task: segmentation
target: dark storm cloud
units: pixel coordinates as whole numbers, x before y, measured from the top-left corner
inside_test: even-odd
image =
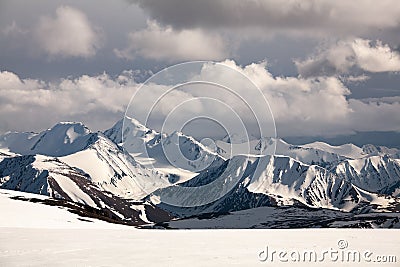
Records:
[[[328,35],[333,33],[358,35],[371,31],[375,31],[388,28],[394,28],[399,25],[400,13],[400,6],[397,1],[330,1],[326,0],[316,1],[303,1],[299,0],[289,1],[267,0],[257,0],[245,1],[241,0],[223,1],[207,0],[201,1],[167,0],[162,1],[154,0],[131,0],[147,12],[151,17],[164,24],[171,25],[176,28],[193,28],[202,27],[210,29],[221,28],[247,28],[251,27],[262,28],[267,31],[286,30],[299,33],[324,34]]]

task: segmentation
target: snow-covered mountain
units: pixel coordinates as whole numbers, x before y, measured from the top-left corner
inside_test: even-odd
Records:
[[[292,145],[279,138],[263,138],[259,140],[254,139],[247,143],[236,142],[236,143],[227,142],[225,137],[223,140],[216,141],[217,148],[218,153],[225,158],[230,158],[237,155],[249,154],[254,155],[276,155],[287,156],[307,164],[315,164],[324,167],[331,167],[344,160],[351,159],[359,159],[371,156],[383,156],[388,155],[392,158],[400,159],[400,150],[395,148],[389,148],[382,146],[377,146],[370,144],[359,147],[353,144],[346,144],[338,146],[333,146],[323,142],[316,142],[300,145]]]
[[[8,133],[0,137],[0,188],[15,190],[44,195],[78,204],[107,216],[126,223],[137,224],[170,220],[172,215],[177,217],[200,216],[207,214],[221,214],[264,206],[273,207],[292,207],[312,209],[327,209],[360,214],[375,212],[398,212],[400,189],[400,163],[398,150],[370,145],[361,148],[351,144],[335,146],[320,142],[303,145],[291,145],[279,138],[265,138],[244,143],[237,142],[216,141],[217,147],[215,151],[191,137],[179,132],[174,132],[168,135],[148,128],[135,119],[125,118],[103,133],[91,131],[81,123],[60,123],[40,133]]]
[[[322,166],[326,166],[337,162],[346,159],[346,156],[339,154],[334,151],[324,150],[318,147],[292,145],[279,138],[264,138],[260,140],[253,140],[248,143],[229,143],[221,141],[217,141],[216,144],[218,148],[218,152],[225,158],[230,158],[234,156],[243,154],[262,155],[277,155],[288,156],[307,164],[316,164]]]
[[[90,176],[91,181],[99,186],[104,190],[121,197],[137,200],[141,199],[158,188],[170,185],[168,175],[161,173],[156,170],[147,168],[136,162],[130,154],[123,152],[121,148],[99,133],[96,140],[92,145],[81,151],[59,158],[64,162],[71,166],[78,168],[86,173]]]
[[[222,158],[217,153],[212,151],[192,137],[186,135],[180,132],[174,132],[169,135],[155,131],[146,127],[136,120],[131,118],[126,117],[125,120],[120,120],[111,128],[103,133],[112,141],[124,147],[127,152],[134,156],[137,161],[146,166],[168,174],[174,174],[176,178],[174,181],[183,181],[194,176],[198,172],[208,167],[215,160],[219,160]]]
[[[68,165],[56,158],[40,155],[26,155],[7,158],[0,162],[0,188],[38,194],[81,204],[93,208],[103,215],[115,220],[119,220],[136,225],[147,223],[152,219],[157,221],[163,218],[169,218],[168,214],[158,209],[149,203],[136,201],[122,198],[109,192],[103,190],[98,183],[92,181],[90,175]],[[148,213],[156,216],[148,216]]]
[[[312,148],[321,150],[329,152],[345,157],[349,159],[358,159],[370,156],[383,156],[388,155],[393,158],[400,158],[400,150],[396,148],[388,148],[384,146],[378,146],[370,144],[363,145],[361,148],[353,144],[346,144],[338,146],[333,146],[323,142],[313,142],[313,143],[301,145],[301,147]]]
[[[343,179],[348,181],[361,188],[370,192],[375,192],[387,195],[400,196],[400,160],[391,158],[388,154],[384,156],[371,156],[359,159],[347,160],[340,163],[335,167],[334,172]]]
[[[368,207],[368,209],[381,210],[391,210],[395,208],[399,201],[393,198],[380,196],[376,194],[361,189],[349,181],[338,176],[326,169],[316,165],[306,165],[289,157],[265,157],[259,159],[259,164],[262,164],[260,170],[264,170],[259,175],[255,173],[249,186],[249,191],[277,196],[282,198],[282,203],[285,204],[286,199],[294,199],[308,206],[322,208],[336,209],[353,212],[362,208]]]
[[[126,197],[137,200],[142,198],[156,189],[165,186],[169,186],[168,176],[155,170],[146,168],[135,161],[128,153],[124,153],[121,148],[101,133],[92,133],[87,127],[80,123],[65,122],[57,124],[53,127],[40,133],[9,133],[0,138],[3,149],[8,147],[9,151],[24,155],[34,155],[36,154],[48,156],[57,157],[62,161],[84,172],[90,176],[92,181],[98,185],[103,189],[121,197]]]
[[[131,153],[144,153],[144,146],[152,147],[160,142],[161,138],[161,134],[153,130],[148,128],[135,119],[127,117],[124,119],[119,120],[116,124],[109,129],[103,132],[106,136],[115,143],[121,145],[125,145],[125,149],[126,149]],[[124,140],[125,144],[122,144]]]
[[[85,126],[81,123],[69,122],[61,122],[51,128],[39,133],[23,133],[13,132],[3,135],[0,139],[0,147],[7,148],[12,152],[24,155],[28,155],[39,154],[51,156],[62,156],[71,154],[84,149],[90,145],[96,138],[97,134],[93,133]]]
[[[347,158],[351,159],[360,158],[366,156],[367,154],[363,149],[353,144],[346,144],[338,146],[333,146],[323,142],[313,142],[313,143],[302,145],[301,147],[305,148],[309,148],[323,151],[338,155]]]
[[[304,164],[289,157],[279,156],[247,157],[241,155],[234,157],[218,168],[200,173],[199,175],[182,184],[160,189],[154,192],[150,198],[153,202],[163,209],[182,217],[189,216],[200,213],[217,213],[234,211],[262,206],[304,206],[314,208],[324,208],[361,213],[373,211],[391,211],[400,203],[398,199],[388,196],[383,196],[363,190],[346,180],[320,166]]]
[[[362,146],[362,151],[367,154],[371,156],[377,155],[381,156],[385,155],[389,155],[393,158],[395,158],[399,159],[400,157],[400,150],[396,148],[388,148],[384,146],[376,146],[371,144],[367,144]]]
[[[145,223],[138,216],[144,212],[146,205],[153,209],[152,205],[140,202],[141,199],[153,191],[161,187],[170,185],[169,176],[147,168],[139,164],[128,154],[101,133],[93,133],[81,123],[60,123],[42,133],[9,133],[1,138],[2,154],[3,159],[0,163],[0,187],[15,190],[45,195],[87,205],[94,208],[106,209],[110,211],[112,215],[124,220],[135,217],[138,223]],[[21,154],[21,156],[11,153],[13,152]]]

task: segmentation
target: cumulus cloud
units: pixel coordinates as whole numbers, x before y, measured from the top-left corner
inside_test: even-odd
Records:
[[[348,1],[344,0],[332,1],[328,0],[312,1],[293,0],[283,3],[278,0],[260,0],[244,1],[240,0],[224,1],[207,0],[201,1],[169,0],[162,1],[154,0],[131,0],[149,13],[150,16],[165,25],[171,25],[176,28],[194,28],[201,27],[210,29],[221,28],[261,28],[266,30],[264,35],[272,32],[287,33],[329,35],[333,33],[342,34],[358,35],[366,32],[389,28],[394,28],[399,25],[400,7],[396,0],[372,1]]]
[[[63,79],[56,83],[51,83],[35,79],[20,79],[15,73],[4,71],[0,73],[0,111],[2,115],[0,121],[0,131],[17,130],[40,130],[60,121],[67,121],[71,120],[84,122],[89,126],[95,129],[103,129],[109,126],[121,117],[136,86],[129,72],[125,72],[118,77],[113,79],[105,74],[94,76],[90,76],[84,75],[74,79]]]
[[[359,131],[400,131],[400,117],[396,115],[400,110],[399,98],[357,99],[351,98],[351,91],[336,77],[320,77],[312,78],[290,77],[274,77],[268,70],[266,62],[255,64],[255,63],[242,67],[231,61],[225,61],[224,63],[237,70],[242,72],[258,85],[269,102],[276,122],[278,135],[283,136],[334,136],[346,134],[352,134]],[[229,83],[236,84],[240,82],[221,74],[219,78],[222,84]],[[211,70],[202,74],[204,79],[209,79],[211,74],[215,78],[217,74]],[[251,94],[244,89],[238,93],[243,95]]]
[[[51,56],[74,57],[89,57],[94,56],[101,45],[101,35],[97,29],[92,25],[85,14],[81,11],[75,8],[68,6],[61,6],[56,9],[56,16],[54,17],[45,16],[41,17],[34,31],[34,37],[42,49]]]
[[[171,61],[190,60],[220,60],[228,57],[226,46],[221,37],[215,34],[209,34],[199,29],[187,30],[176,30],[171,27],[163,27],[153,21],[148,21],[147,28],[130,33],[128,37],[129,45],[124,49],[115,49],[114,51],[118,57],[132,59],[138,56],[151,59]]]
[[[375,45],[371,45],[371,41],[361,39],[357,39],[353,42],[352,47],[356,56],[356,61],[358,66],[364,70],[371,72],[377,72],[400,71],[400,55],[397,51],[393,51],[388,44],[384,44],[378,40]]]
[[[400,131],[400,97],[360,99],[351,98],[351,91],[336,77],[303,78],[299,77],[275,77],[270,73],[266,62],[252,64],[241,67],[233,61],[227,60],[223,64],[246,75],[257,85],[268,101],[276,122],[278,135],[282,137],[293,136],[325,136],[329,137],[366,131]],[[0,111],[2,115],[0,119],[1,131],[10,130],[38,130],[46,128],[59,121],[70,120],[82,121],[95,129],[104,129],[110,126],[123,115],[131,96],[142,84],[135,82],[131,72],[123,72],[119,77],[111,77],[106,74],[95,76],[84,75],[76,78],[68,78],[52,83],[34,79],[21,79],[14,73],[3,71],[0,75]],[[250,90],[244,79],[215,67],[215,64],[205,64],[199,73],[193,73],[195,80],[211,81],[228,86],[243,98],[241,99],[223,90],[217,90],[213,87],[208,88],[201,84],[183,87],[167,95],[154,110],[152,114],[162,120],[167,115],[186,100],[205,96],[222,101],[218,106],[215,101],[194,101],[182,106],[174,116],[177,121],[183,121],[188,117],[207,114],[222,118],[233,117],[226,105],[235,110],[241,119],[249,121],[253,119],[244,99],[253,107],[265,104],[256,93]],[[145,118],[149,111],[145,106],[151,106],[160,94],[173,85],[147,84],[139,91],[143,93],[143,101],[132,107],[139,119]],[[249,123],[245,127],[256,127],[256,124]],[[266,109],[263,105],[259,110]],[[252,128],[250,134],[255,133]]]
[[[361,70],[369,72],[391,72],[400,71],[400,55],[398,52],[391,49],[388,44],[383,44],[380,40],[374,41],[357,38],[352,40],[343,40],[320,51],[303,61],[299,60],[295,61],[299,74],[305,77],[314,76],[344,74],[351,72],[353,67]]]

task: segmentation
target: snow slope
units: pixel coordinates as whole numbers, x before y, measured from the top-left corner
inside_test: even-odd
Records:
[[[91,182],[97,185],[103,189],[117,196],[137,200],[141,199],[158,188],[169,186],[168,176],[155,170],[149,169],[136,162],[129,154],[125,153],[115,144],[101,134],[99,134],[97,140],[85,150],[66,156],[59,159],[71,166],[78,168],[90,175]]]
[[[10,190],[0,189],[0,209],[2,213],[2,218],[0,221],[0,228],[5,227],[31,228],[56,229],[64,228],[73,229],[79,228],[92,229],[122,229],[128,227],[120,224],[114,224],[92,218],[83,217],[73,213],[69,212],[67,208],[60,207],[41,204],[37,202],[25,201],[20,199],[33,199],[46,200],[50,198],[47,196]]]
[[[313,142],[313,143],[301,145],[301,147],[308,148],[316,149],[339,155],[348,158],[353,159],[360,158],[366,156],[367,153],[361,148],[353,144],[346,144],[338,146],[333,146],[323,142]]]

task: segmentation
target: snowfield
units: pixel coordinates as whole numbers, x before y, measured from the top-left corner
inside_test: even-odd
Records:
[[[282,262],[275,257],[272,262],[270,257],[264,262],[260,261],[259,255],[267,246],[269,251],[276,250],[298,251],[302,253],[307,250],[315,250],[318,254],[327,249],[334,249],[341,251],[338,247],[338,241],[347,241],[349,251],[372,251],[371,259],[376,260],[375,256],[396,256],[396,262],[387,263],[383,266],[398,266],[400,259],[400,230],[342,230],[337,229],[287,230],[158,230],[147,230],[107,223],[90,218],[83,218],[58,207],[12,199],[9,197],[32,197],[44,199],[48,197],[7,190],[0,190],[0,206],[2,213],[0,221],[0,266],[226,266],[230,265],[241,266],[287,266],[293,262]],[[351,266],[348,262],[333,262],[327,259],[318,266],[331,266],[339,263],[339,266]],[[310,262],[296,262],[295,266],[309,266]],[[365,266],[366,262],[357,262],[356,266]],[[371,263],[366,266],[378,266]],[[266,259],[263,253],[261,259]]]
[[[16,197],[42,199],[43,200],[49,197],[40,195],[9,190],[0,189],[0,209],[2,212],[0,223],[0,228],[22,228],[45,229],[97,229],[121,229],[127,226],[108,223],[103,221],[91,218],[84,218],[68,211],[66,208],[62,207],[50,206],[33,202],[11,199]]]

